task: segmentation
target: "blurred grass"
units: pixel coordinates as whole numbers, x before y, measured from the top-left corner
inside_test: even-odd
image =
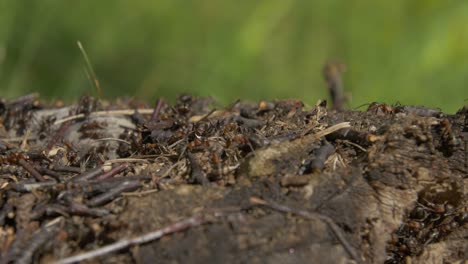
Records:
[[[10,97],[38,90],[46,98],[74,99],[83,94],[96,94],[86,77],[84,60],[76,44],[78,40],[82,42],[90,58],[106,97],[129,95],[150,100],[163,96],[171,99],[182,92],[214,97],[226,103],[238,98],[249,99],[300,98],[310,105],[328,96],[322,76],[322,66],[329,58],[346,62],[348,70],[344,76],[345,90],[352,96],[348,106],[354,107],[364,103],[375,101],[441,107],[444,111],[453,112],[462,106],[468,94],[468,0],[443,1],[427,0],[375,2],[370,0],[338,1],[265,0],[251,1],[180,0],[164,1],[93,1],[89,0],[73,1],[46,0],[34,1],[0,0],[0,96]]]

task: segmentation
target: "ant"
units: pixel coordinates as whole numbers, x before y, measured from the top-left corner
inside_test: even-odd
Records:
[[[372,102],[368,107],[367,112],[373,111],[376,115],[377,114],[381,112],[385,114],[394,114],[396,109],[393,107],[384,103],[382,103]]]
[[[391,106],[384,103],[373,102],[369,104],[363,104],[355,108],[356,109],[357,109],[363,106],[368,105],[367,112],[372,112],[375,114],[383,113],[384,114],[394,114],[396,111],[396,107]]]
[[[12,164],[18,164],[19,160],[28,160],[29,158],[28,156],[22,153],[13,152],[8,155],[4,155],[0,156],[0,164],[5,164],[3,165]]]
[[[76,111],[76,114],[83,114],[87,117],[99,107],[99,100],[94,98],[90,96],[84,95],[79,100],[79,102],[75,111]]]
[[[372,102],[374,103],[360,105],[356,108],[359,108],[365,105],[369,105],[367,111],[368,112],[372,112],[375,114],[383,113],[384,114],[395,114],[399,113],[410,114],[423,117],[441,117],[443,116],[442,112],[438,109],[434,109],[426,107],[418,106],[402,106],[398,101],[395,105],[391,106],[384,103]]]

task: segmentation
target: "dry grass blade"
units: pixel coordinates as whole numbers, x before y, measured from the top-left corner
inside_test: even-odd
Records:
[[[86,73],[90,81],[96,89],[99,98],[103,97],[102,96],[102,90],[100,86],[99,80],[98,80],[94,70],[91,63],[88,55],[80,41],[77,41],[77,44],[82,54],[86,64]]]

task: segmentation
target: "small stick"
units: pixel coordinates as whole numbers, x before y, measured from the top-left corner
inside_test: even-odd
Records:
[[[85,216],[98,217],[102,217],[109,214],[109,212],[107,209],[97,208],[90,208],[86,205],[71,201],[67,205],[63,205],[58,203],[48,204],[42,207],[36,207],[33,212],[33,214],[31,218],[36,220],[41,218],[45,215],[50,216],[59,215],[63,215],[68,217],[72,215]]]
[[[70,166],[54,165],[53,168],[54,171],[68,172],[73,173],[82,173],[81,168],[77,167]]]
[[[160,191],[157,189],[153,189],[144,191],[136,192],[126,192],[122,193],[122,196],[132,196],[141,197],[145,195],[151,194]]]
[[[179,144],[185,141],[187,141],[187,138],[183,138],[179,140],[178,140],[172,144],[168,146],[168,149],[172,149]]]
[[[79,181],[67,184],[67,188],[72,192],[98,193],[104,193],[109,191],[117,187],[125,182],[134,181],[147,181],[152,179],[152,176],[140,175],[138,176],[130,176],[114,178],[110,178],[105,180],[97,181],[98,180],[84,181]]]
[[[361,263],[361,259],[354,250],[346,239],[339,227],[335,223],[332,219],[327,216],[314,212],[310,212],[303,210],[294,209],[286,206],[269,201],[263,200],[259,198],[255,197],[251,197],[250,202],[255,205],[260,205],[282,212],[295,214],[303,217],[309,219],[319,219],[323,221],[328,225],[343,247],[347,252],[353,260],[354,259],[357,263]]]
[[[107,137],[109,138],[104,138],[96,139],[96,141],[116,141],[121,142],[126,144],[131,145],[131,143],[125,140],[117,138],[113,138]]]
[[[197,123],[201,121],[203,121],[210,117],[219,117],[227,114],[229,112],[226,110],[218,110],[214,109],[207,114],[201,115],[195,115],[189,118],[189,122],[192,123]],[[233,115],[238,115],[237,113],[233,113]]]
[[[48,188],[55,186],[58,182],[54,180],[47,180],[49,181],[45,181],[33,183],[27,183],[21,182],[9,183],[9,184],[15,191],[20,192],[31,192],[37,189],[41,189]]]
[[[72,122],[64,122],[61,126],[60,128],[51,139],[48,144],[44,152],[47,156],[49,152],[57,142],[61,140],[65,134],[66,130],[70,127],[71,123]]]
[[[69,214],[76,215],[84,216],[101,217],[109,214],[109,211],[105,209],[99,208],[90,208],[84,204],[78,203],[73,201],[71,202],[70,202],[66,208],[66,210]]]
[[[107,165],[115,163],[128,163],[133,162],[137,163],[139,162],[144,163],[148,163],[150,162],[144,159],[138,158],[119,158],[121,159],[116,159],[106,160],[104,163],[104,165]]]
[[[37,179],[35,180],[41,181],[41,182],[46,180],[30,163],[23,159],[19,159],[18,162],[19,166],[20,165],[35,178]]]
[[[357,148],[366,153],[368,151],[365,148],[355,143],[348,140],[343,140],[342,142],[346,144],[352,145],[353,146]]]
[[[216,109],[213,109],[205,115],[195,122],[196,123],[202,122],[203,121],[207,119],[215,112],[216,112]]]
[[[156,105],[153,112],[151,117],[151,121],[157,121],[158,119],[159,114],[161,110],[163,104],[163,100],[162,99],[158,99],[156,103]]]
[[[113,200],[123,192],[130,192],[135,190],[141,186],[140,182],[138,181],[127,181],[123,182],[113,189],[112,189],[105,193],[99,195],[89,200],[87,204],[90,206],[97,206],[105,204]]]
[[[141,114],[147,114],[145,115],[152,114],[154,110],[155,109],[126,109],[122,110],[98,111],[89,113],[88,117],[94,117],[109,116],[128,115],[128,116],[132,115],[137,111]],[[55,121],[53,125],[58,125],[63,123],[66,122],[82,118],[86,117],[84,116],[86,115],[82,113],[80,114],[74,115]]]
[[[103,172],[104,172],[104,168],[102,167],[96,167],[98,168],[91,169],[79,175],[72,178],[71,181],[73,182],[86,181],[91,179],[97,176]]]
[[[101,175],[100,174],[97,178],[97,180],[103,180],[109,178],[110,178],[121,172],[127,168],[128,167],[128,163],[123,163],[116,166],[110,170]]]
[[[342,75],[346,69],[345,65],[341,63],[336,63],[330,62],[325,65],[323,71],[324,77],[327,83],[328,88],[331,98],[333,109],[340,111],[343,109],[344,100],[343,91],[343,86]]]
[[[52,177],[57,180],[60,180],[62,178],[60,174],[55,171],[48,169],[49,168],[40,167],[39,170],[40,173],[51,176]]]
[[[167,169],[164,172],[159,178],[161,179],[167,177],[170,173],[176,166],[180,165],[180,161],[178,162],[177,162],[173,164]]]
[[[77,255],[60,260],[55,264],[67,264],[79,262],[89,259],[98,257],[114,252],[127,248],[134,245],[138,245],[156,240],[166,235],[182,231],[189,228],[198,226],[209,222],[200,216],[194,216],[175,223],[158,230],[130,239],[123,239],[117,242],[108,245],[101,248]]]

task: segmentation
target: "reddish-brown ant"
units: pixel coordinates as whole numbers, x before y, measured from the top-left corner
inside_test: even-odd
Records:
[[[442,112],[438,109],[434,109],[425,107],[417,106],[403,106],[398,103],[392,106],[384,103],[373,102],[368,105],[367,112],[372,112],[375,114],[394,114],[398,113],[411,114],[424,117],[442,117]],[[356,108],[358,108],[368,104],[364,104]]]
[[[357,109],[363,106],[368,105],[367,112],[371,112],[375,114],[394,114],[395,112],[395,107],[388,105],[384,103],[373,102],[369,104],[363,104],[355,108],[356,109]]]
[[[0,156],[0,164],[17,164],[19,160],[27,160],[29,157],[27,155],[20,153],[11,153],[10,155],[6,156]]]
[[[373,112],[376,114],[380,113],[387,114],[394,114],[395,112],[395,108],[389,105],[382,103],[372,102],[374,103],[369,104],[369,106],[367,110],[367,112]]]

